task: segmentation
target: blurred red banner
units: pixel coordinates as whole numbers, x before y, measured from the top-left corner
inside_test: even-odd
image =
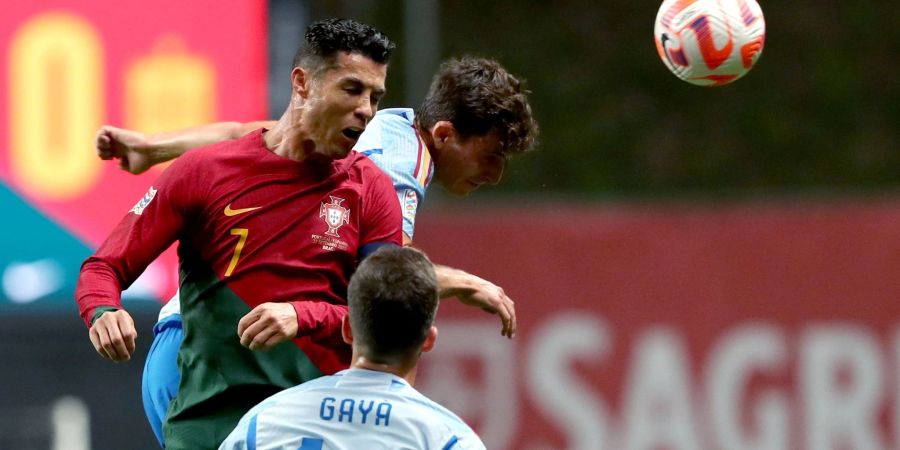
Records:
[[[446,300],[438,315],[438,348],[424,356],[418,386],[472,423],[492,449],[778,449],[897,448],[900,425],[900,374],[900,201],[861,200],[852,202],[733,205],[655,205],[600,208],[576,204],[528,206],[527,200],[516,204],[517,209],[486,207],[421,214],[416,243],[437,262],[465,269],[500,284],[516,302],[519,333],[511,342],[501,337],[497,318]]]
[[[136,178],[117,169],[115,163],[99,161],[92,146],[96,130],[104,123],[151,132],[175,129],[220,120],[252,120],[266,117],[266,4],[265,0],[201,1],[42,0],[6,4],[0,19],[0,47],[3,51],[0,97],[0,180],[53,220],[90,245],[97,246],[119,220],[143,195],[159,173],[158,169]],[[177,282],[177,269],[173,251],[151,267],[146,285],[162,297],[173,292]]]

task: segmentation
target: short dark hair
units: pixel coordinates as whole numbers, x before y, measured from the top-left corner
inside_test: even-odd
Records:
[[[505,70],[497,61],[487,59],[465,56],[444,62],[435,76],[424,101],[416,115],[420,125],[428,130],[439,121],[450,121],[462,136],[483,136],[495,130],[499,133],[503,153],[519,153],[534,148],[539,130],[527,98],[529,93],[519,79]]]
[[[293,67],[301,67],[315,74],[319,74],[333,64],[339,52],[356,53],[363,55],[378,63],[386,65],[389,61],[391,53],[396,46],[384,33],[372,27],[350,19],[336,19],[332,18],[314,22],[307,29],[304,42],[296,52],[293,62]]]
[[[350,323],[357,350],[373,361],[389,364],[401,362],[420,349],[434,320],[438,304],[438,293],[437,280],[432,264],[424,253],[411,248],[388,246],[379,249],[364,260],[351,278],[348,289],[348,304]]]

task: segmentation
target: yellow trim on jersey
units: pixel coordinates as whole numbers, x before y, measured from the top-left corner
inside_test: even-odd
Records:
[[[431,161],[431,157],[429,152],[427,148],[423,143],[422,149],[423,153],[420,164],[418,168],[418,174],[417,181],[419,185],[425,188],[428,177],[430,171]]]
[[[419,185],[424,189],[427,183],[432,159],[428,148],[420,133],[413,126],[418,142],[418,148],[419,154],[417,159],[418,165],[413,173],[417,174],[416,179]]]

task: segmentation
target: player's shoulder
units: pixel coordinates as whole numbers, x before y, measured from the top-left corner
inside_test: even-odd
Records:
[[[334,388],[344,376],[343,371],[337,373],[316,378],[302,383],[285,390],[286,391],[296,393]]]
[[[465,421],[452,411],[422,394],[414,388],[411,387],[405,391],[406,402],[413,405],[420,417],[427,418],[432,421],[439,422],[445,424],[453,430],[461,433],[465,432],[474,433],[474,432]]]
[[[457,450],[486,450],[486,446],[477,434],[470,430],[468,433],[460,435],[454,435],[445,443],[443,448]]]
[[[385,179],[390,183],[390,177],[371,159],[363,153],[356,151],[352,151],[348,157],[352,159],[349,165],[360,181],[367,180],[376,180]]]
[[[283,390],[270,397],[270,400],[275,403],[289,399],[295,399],[303,396],[311,392],[333,389],[339,382],[342,378],[342,372],[334,374],[320,377],[302,383]]]
[[[415,115],[414,110],[407,108],[392,108],[379,111],[368,125],[367,130],[371,127],[374,132],[379,136],[379,140],[385,145],[389,145],[391,141],[409,139],[415,135],[414,127],[415,121]]]
[[[321,391],[333,390],[341,378],[340,374],[329,375],[310,380],[275,393],[254,407],[250,412],[255,414],[268,410],[277,412],[283,409],[290,409],[294,407],[299,403],[303,403],[312,394]]]
[[[374,124],[392,126],[411,126],[414,124],[415,114],[414,110],[410,108],[389,108],[378,111],[370,123]]]
[[[246,175],[248,169],[258,167],[259,162],[267,153],[261,131],[257,130],[239,139],[224,141],[190,150],[175,160],[167,170],[188,182],[194,183],[198,180],[203,180],[203,185],[222,187]]]
[[[414,121],[414,110],[406,108],[394,108],[379,111],[369,123],[354,148],[368,156],[380,155],[386,148],[394,149],[400,141],[407,139],[415,134],[413,127]]]
[[[391,122],[393,125],[383,124],[368,128],[354,148],[374,161],[379,167],[397,180],[406,180],[417,177],[423,166],[427,166],[430,160],[427,150],[419,137],[413,124],[413,111],[409,109],[395,111],[406,112],[406,116],[399,113],[395,114],[391,112],[396,110],[387,110],[376,116],[380,122]]]
[[[237,140],[228,140],[193,149],[185,153],[176,159],[168,169],[176,173],[190,173],[193,178],[199,179],[228,177],[230,174],[251,166],[249,162],[256,162],[259,157],[259,146],[263,144],[261,131],[257,130]]]
[[[411,415],[420,423],[420,429],[428,429],[431,436],[444,448],[449,448],[461,450],[484,450],[485,446],[475,431],[463,420],[453,412],[411,388],[411,392],[407,392],[407,404],[414,404]]]
[[[185,156],[194,154],[198,158],[221,159],[232,158],[236,156],[251,157],[255,157],[254,152],[257,152],[264,143],[261,128],[248,134],[238,139],[226,140],[198,148],[186,153]]]

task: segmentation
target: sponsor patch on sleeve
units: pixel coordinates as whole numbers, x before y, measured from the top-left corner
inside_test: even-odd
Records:
[[[406,189],[404,193],[404,200],[402,203],[403,216],[410,221],[414,221],[416,213],[418,206],[418,197],[414,189]]]
[[[137,215],[141,215],[143,211],[152,201],[155,197],[157,190],[151,186],[145,196],[129,211]]]

